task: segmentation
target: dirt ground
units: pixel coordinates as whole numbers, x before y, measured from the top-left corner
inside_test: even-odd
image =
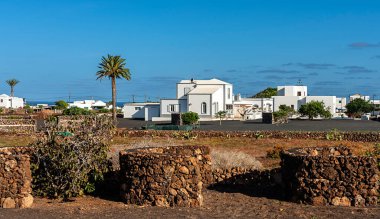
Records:
[[[132,205],[126,205],[121,202],[107,200],[88,196],[88,197],[79,198],[72,202],[66,202],[54,201],[46,199],[36,199],[34,205],[31,209],[0,209],[0,218],[65,218],[305,218],[309,219],[316,218],[380,218],[380,208],[330,207],[318,207],[293,203],[260,197],[252,197],[246,194],[238,193],[230,193],[208,190],[204,192],[205,203],[203,207],[193,208],[173,208],[151,207],[144,207]]]
[[[235,189],[234,191],[218,190],[204,190],[204,206],[197,208],[178,208],[144,207],[132,205],[126,205],[121,202],[107,198],[101,198],[89,196],[75,199],[71,202],[62,202],[55,200],[36,198],[34,205],[31,209],[0,209],[0,218],[310,218],[380,218],[380,207],[372,208],[338,207],[317,207],[262,197],[256,197],[248,192]],[[238,138],[201,138],[188,140],[182,139],[149,137],[135,138],[127,138],[117,137],[112,140],[111,155],[117,160],[118,152],[125,149],[148,146],[177,145],[207,145],[214,149],[223,150],[229,152],[237,151],[246,153],[256,158],[266,167],[278,166],[280,160],[266,157],[267,151],[277,147],[288,148],[299,147],[322,146],[345,145],[354,150],[355,154],[363,155],[366,151],[371,149],[375,143],[355,143],[355,142],[301,139],[260,139]],[[13,135],[0,139],[0,143],[17,145],[21,145],[30,139],[21,139]]]

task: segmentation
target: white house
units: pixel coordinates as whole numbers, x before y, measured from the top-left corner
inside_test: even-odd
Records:
[[[338,98],[335,96],[308,96],[307,90],[307,86],[296,85],[298,86],[277,86],[277,96],[273,96],[274,111],[278,111],[280,105],[285,105],[289,106],[295,110],[299,110],[301,106],[312,101],[316,101],[323,102],[326,108],[330,111],[333,116],[339,116],[338,113],[345,109],[346,103],[346,98],[342,97],[343,98]]]
[[[74,101],[73,103],[69,103],[69,107],[76,107],[84,109],[89,109],[87,110],[96,109],[105,108],[107,104],[100,100],[94,101],[96,100],[84,100],[82,101]]]
[[[233,85],[215,78],[208,80],[181,80],[176,87],[176,99],[161,99],[160,104],[160,115],[161,119],[170,117],[172,113],[180,113],[192,111],[198,113],[201,120],[209,120],[215,118],[215,114],[220,111],[228,111],[228,116],[232,116],[233,112]]]
[[[350,101],[355,100],[353,99],[358,99],[358,98],[368,101],[370,100],[370,96],[367,96],[359,94],[352,94],[354,95],[350,95]]]
[[[233,115],[234,119],[252,120],[257,119],[261,119],[262,117],[262,112],[273,112],[273,98],[243,98],[238,94],[236,94],[234,99],[233,108]]]
[[[147,102],[145,103],[126,103],[122,109],[124,116],[124,118],[135,119],[143,119],[146,121],[151,121],[153,117],[159,117],[160,115],[160,103]]]
[[[5,94],[1,94],[0,97],[0,108],[12,108],[14,109],[19,108],[23,108],[24,106],[24,99],[22,98],[16,97],[12,97]]]

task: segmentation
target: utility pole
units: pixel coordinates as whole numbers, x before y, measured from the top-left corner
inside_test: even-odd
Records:
[[[135,103],[135,95],[132,95],[132,102]]]

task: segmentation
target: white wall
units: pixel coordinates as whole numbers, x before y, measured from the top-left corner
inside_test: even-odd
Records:
[[[7,95],[0,95],[0,107],[3,108],[12,108],[14,109],[19,108],[23,108],[24,106],[24,102],[23,98],[15,97],[11,97]]]
[[[280,96],[299,96],[298,94],[299,91],[301,94],[300,96],[307,96],[308,94],[307,90],[307,86],[278,86],[277,89],[277,95]]]
[[[189,95],[188,96],[188,100],[189,106],[188,111],[195,112],[201,117],[207,116],[209,117],[213,115],[212,113],[211,95],[209,94],[191,94]],[[207,105],[207,110],[205,114],[203,114],[201,110],[201,106],[204,101]]]
[[[335,114],[336,110],[336,96],[307,96],[306,99],[306,103],[308,103],[312,101],[316,101],[323,102],[326,108],[329,108],[330,113],[333,115]]]
[[[305,103],[305,99],[304,97],[292,96],[274,96],[272,97],[274,100],[274,111],[278,111],[280,105],[286,105],[290,107],[293,105],[295,110],[297,111],[301,105]]]
[[[187,112],[187,99],[162,99],[160,103],[160,116],[172,116],[170,115],[174,112],[169,112],[168,109],[169,105],[173,105],[172,104],[176,105],[175,113],[186,112]]]
[[[185,84],[183,83],[178,83],[177,86],[177,94],[176,98],[178,99],[182,99],[187,97],[187,95],[185,93],[185,88],[189,88],[190,91],[194,89],[197,86],[203,86],[201,85],[197,85],[194,83]]]
[[[123,108],[121,109],[123,110],[124,118],[135,119],[142,119],[149,120],[153,117],[159,116],[160,105],[157,103],[158,104],[146,103],[132,103],[130,104],[125,104]]]

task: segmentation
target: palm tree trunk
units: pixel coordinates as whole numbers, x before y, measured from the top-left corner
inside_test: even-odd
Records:
[[[112,114],[114,122],[115,126],[116,124],[116,120],[117,122],[116,117],[116,78],[114,77],[112,77],[112,107],[113,105],[112,110]]]
[[[14,88],[15,87],[11,86],[11,97],[15,96],[14,95]]]

